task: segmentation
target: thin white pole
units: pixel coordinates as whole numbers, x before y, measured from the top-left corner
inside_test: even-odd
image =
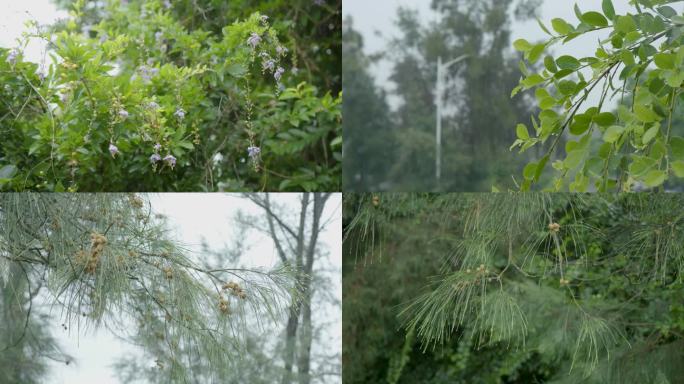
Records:
[[[436,163],[435,167],[436,171],[436,179],[438,186],[441,178],[441,156],[442,116],[442,103],[443,93],[442,95],[443,79],[442,72],[443,70],[441,57],[438,57],[437,72],[436,95],[435,94],[436,104]]]
[[[451,66],[469,57],[469,55],[463,55],[444,64],[443,65],[441,57],[438,57],[437,68],[436,93],[435,95],[436,113],[436,151],[435,168],[437,185],[439,186],[441,177],[441,150],[442,128],[442,112],[444,100],[444,93],[446,70]]]

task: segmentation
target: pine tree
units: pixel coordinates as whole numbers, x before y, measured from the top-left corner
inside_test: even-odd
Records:
[[[684,251],[681,241],[684,230],[684,214],[678,209],[684,201],[680,195],[456,194],[436,195],[400,195],[358,195],[347,197],[346,206],[353,214],[346,219],[345,257],[372,257],[375,262],[391,250],[394,258],[405,252],[417,258],[423,257],[412,242],[419,240],[426,254],[434,255],[433,248],[442,253],[440,273],[435,277],[406,275],[407,279],[423,278],[424,290],[405,296],[405,303],[395,312],[409,337],[414,331],[423,351],[439,357],[439,350],[455,343],[466,348],[454,355],[464,359],[462,364],[450,366],[452,377],[471,382],[529,382],[524,379],[543,382],[630,383],[677,383],[684,374],[684,313],[681,298],[683,293]],[[393,365],[394,377],[410,376],[412,367],[421,362],[405,360],[416,356],[407,338],[408,348]],[[499,356],[486,372],[475,368],[485,356]]]
[[[257,327],[260,321],[277,321],[285,305],[296,297],[297,288],[292,284],[291,275],[287,268],[271,271],[249,270],[219,266],[209,266],[194,259],[169,233],[163,217],[156,216],[145,198],[137,195],[111,194],[0,194],[0,275],[4,283],[23,278],[34,288],[41,286],[50,305],[60,308],[61,318],[50,317],[49,321],[59,321],[66,327],[81,332],[89,329],[106,327],[128,340],[146,346],[147,366],[157,366],[147,372],[154,382],[179,382],[198,383],[211,382],[220,369],[229,369],[239,357],[244,346],[243,329]],[[50,351],[47,344],[39,348],[46,353]]]

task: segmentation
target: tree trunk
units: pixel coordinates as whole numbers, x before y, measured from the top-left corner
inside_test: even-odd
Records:
[[[290,307],[288,320],[286,328],[286,338],[284,354],[284,359],[285,371],[283,375],[281,383],[284,384],[290,384],[293,380],[293,369],[298,325],[299,319],[300,306],[296,297]]]
[[[300,336],[300,348],[298,358],[298,378],[299,384],[310,384],[310,358],[312,339],[311,303],[311,298],[312,294],[311,290],[310,279],[307,279],[306,295],[303,303],[302,304],[302,320]]]
[[[313,199],[313,217],[311,225],[310,238],[308,246],[306,250],[306,259],[303,266],[304,286],[304,292],[302,304],[302,330],[300,333],[300,344],[298,360],[298,368],[299,384],[309,384],[311,379],[310,374],[310,362],[312,338],[311,302],[313,294],[312,286],[313,272],[313,265],[317,247],[317,242],[320,229],[320,221],[326,201],[330,194],[325,194],[315,193]]]

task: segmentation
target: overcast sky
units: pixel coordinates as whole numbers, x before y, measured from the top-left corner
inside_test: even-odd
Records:
[[[232,219],[239,209],[246,213],[261,214],[260,208],[235,195],[215,193],[203,194],[191,193],[150,194],[153,211],[167,216],[177,238],[189,249],[199,251],[203,238],[212,249],[220,250],[237,235],[233,230]],[[67,353],[75,357],[76,364],[53,363],[49,384],[119,384],[110,365],[125,354],[141,355],[139,350],[117,339],[106,330],[82,335],[66,332],[60,326],[61,321],[54,321],[54,326],[51,330]],[[323,217],[333,219],[318,241],[326,256],[316,261],[316,269],[331,279],[334,297],[341,301],[341,194],[335,194],[329,199]],[[336,350],[341,355],[341,308],[328,305],[314,309],[314,323],[326,323],[323,337],[324,345],[314,345],[314,352],[330,354]],[[250,247],[241,259],[243,265],[255,268],[271,268],[277,264],[277,255],[272,241],[267,237],[253,233],[246,238],[245,245]],[[299,194],[283,194],[272,198],[279,201],[284,201],[297,213]],[[342,378],[327,377],[333,383],[340,383]],[[279,333],[283,327],[278,325],[274,330]]]
[[[390,37],[399,35],[399,31],[395,25],[397,10],[401,7],[406,7],[418,10],[425,24],[438,20],[438,15],[431,11],[430,6],[431,0],[343,0],[343,15],[352,17],[354,27],[364,35],[365,53],[376,53],[384,50]],[[557,17],[569,20],[576,24],[578,22],[572,7],[577,3],[583,12],[594,10],[601,11],[601,0],[580,0],[576,1],[558,0],[545,0],[539,13],[540,18],[550,29],[550,20]],[[554,51],[557,55],[568,53],[578,57],[593,56],[597,41],[606,37],[607,33],[595,32],[586,36],[580,37],[563,46],[557,45],[553,47]],[[530,41],[537,41],[549,37],[541,30],[536,21],[532,20],[525,22],[514,21],[512,31],[512,41],[520,38],[524,38]],[[387,80],[391,74],[392,64],[385,61],[374,65],[371,69],[378,85],[391,92],[393,88],[391,83]],[[626,13],[632,9],[628,4],[628,0],[613,0],[617,14]],[[397,106],[397,100],[390,98],[390,102],[393,107]],[[590,99],[588,105],[592,105],[596,100]],[[502,90],[509,94],[511,90]],[[682,9],[681,4],[675,8]]]

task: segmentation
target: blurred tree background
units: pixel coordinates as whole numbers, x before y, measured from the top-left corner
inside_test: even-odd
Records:
[[[678,383],[684,375],[684,318],[683,293],[684,250],[681,241],[684,222],[681,210],[671,209],[684,203],[680,195],[650,194],[601,195],[541,194],[388,194],[346,194],[344,203],[343,304],[343,379],[345,383]]]
[[[345,190],[364,191],[377,190],[430,191],[490,191],[493,185],[504,187],[513,186],[510,176],[519,173],[527,158],[510,152],[509,147],[515,139],[515,132],[509,128],[522,120],[527,121],[533,108],[531,100],[521,97],[510,99],[510,90],[517,85],[519,78],[518,57],[511,48],[511,24],[513,20],[524,20],[533,16],[540,3],[536,0],[519,1],[509,0],[432,0],[431,9],[439,14],[438,21],[427,23],[421,20],[417,12],[405,7],[399,10],[396,23],[402,35],[390,38],[387,51],[374,58],[364,55],[362,38],[353,26],[353,18],[346,21],[343,33],[344,65],[344,88],[348,98],[343,107],[345,139],[343,173]],[[446,88],[442,146],[442,179],[438,186],[435,175],[435,98],[436,64],[439,56],[446,62],[462,55],[469,55],[468,59],[450,68]],[[395,110],[390,110],[386,103],[384,94],[375,89],[372,76],[367,68],[373,61],[382,58],[392,63],[390,80],[395,87],[395,96],[401,100]]]

